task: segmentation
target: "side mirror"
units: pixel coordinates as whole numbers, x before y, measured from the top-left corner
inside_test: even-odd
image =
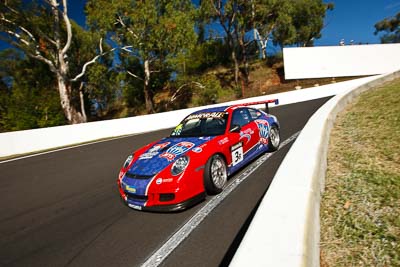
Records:
[[[241,126],[239,125],[233,125],[230,130],[231,133],[239,133],[241,129]]]

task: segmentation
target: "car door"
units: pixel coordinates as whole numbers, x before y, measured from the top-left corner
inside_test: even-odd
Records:
[[[255,150],[259,140],[259,131],[257,125],[254,121],[247,108],[239,108],[234,110],[232,116],[230,127],[231,130],[236,126],[240,126],[240,131],[231,133],[232,137],[231,147],[232,167],[244,161],[253,156],[253,150]]]

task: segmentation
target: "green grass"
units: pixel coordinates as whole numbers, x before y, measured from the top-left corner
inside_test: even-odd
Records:
[[[325,192],[321,204],[321,266],[400,266],[400,79],[363,94],[338,116],[330,140]]]

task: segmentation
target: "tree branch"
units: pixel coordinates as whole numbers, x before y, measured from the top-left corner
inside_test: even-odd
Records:
[[[197,86],[202,89],[206,88],[205,87],[205,86],[198,82],[192,82],[194,81],[187,83],[186,83],[180,86],[171,97],[170,100],[171,103],[175,101],[177,99],[178,95],[179,92],[185,87],[191,84],[193,84]]]
[[[55,73],[59,72],[58,71],[54,65],[54,63],[48,59],[44,57],[40,54],[37,54],[35,55],[27,51],[25,51],[28,55],[29,56],[36,59],[41,61],[47,64],[52,72]]]
[[[122,16],[118,16],[117,21],[119,23],[125,28],[126,28],[128,32],[132,34],[136,39],[138,39],[138,35],[134,33],[132,29],[127,26],[123,21],[121,17]]]
[[[128,70],[127,69],[127,73],[131,76],[142,81],[144,81],[144,79],[134,74]]]
[[[30,43],[26,40],[22,38],[22,36],[17,33],[10,30],[6,30],[8,31],[4,31],[10,35],[14,36],[16,38],[22,43],[29,47],[30,45]]]
[[[8,7],[7,1],[4,1],[4,6],[8,8],[9,10],[15,14],[19,15],[19,12],[9,6]]]
[[[65,0],[63,0],[63,10],[62,14],[67,31],[67,41],[63,49],[62,50],[62,55],[65,55],[69,48],[70,48],[72,37],[72,32],[70,20],[69,21],[67,10],[67,1]]]
[[[81,73],[80,73],[77,75],[72,79],[70,81],[74,82],[81,78],[86,73],[87,67],[93,64],[97,61],[97,59],[115,50],[117,48],[112,48],[111,50],[104,52],[103,53],[102,42],[102,38],[100,38],[99,46],[100,54],[96,55],[93,59],[87,62],[83,65]]]

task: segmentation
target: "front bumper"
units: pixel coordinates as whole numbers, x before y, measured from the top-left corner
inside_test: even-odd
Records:
[[[120,195],[125,204],[131,208],[138,210],[146,211],[165,212],[171,212],[183,210],[187,209],[200,202],[205,199],[207,193],[203,192],[196,194],[192,197],[187,198],[182,195],[177,195],[174,193],[150,193],[146,195],[141,195],[140,193],[136,193],[125,191],[122,186],[119,179],[117,182]],[[166,202],[166,204],[162,204],[162,202]],[[177,194],[183,194],[181,192]]]
[[[206,196],[206,195],[205,191],[189,199],[179,203],[173,204],[163,205],[145,206],[133,204],[129,202],[129,200],[124,201],[129,207],[138,210],[146,211],[159,212],[172,212],[181,211],[187,209],[204,200]]]

